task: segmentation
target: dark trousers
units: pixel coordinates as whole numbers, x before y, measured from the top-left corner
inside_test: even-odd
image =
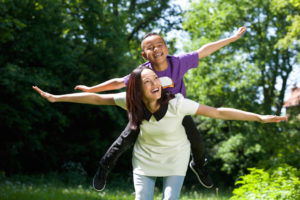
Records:
[[[125,129],[117,139],[110,147],[103,157],[101,158],[100,163],[101,166],[109,170],[113,168],[119,157],[135,143],[138,136],[140,130],[139,129],[135,130],[131,130],[130,128],[130,124],[128,123]],[[187,136],[188,140],[190,141],[191,147],[191,152],[193,161],[197,164],[202,165],[205,163],[205,149],[201,134],[199,133],[195,124],[191,116],[185,116],[182,122],[183,127],[184,126]]]

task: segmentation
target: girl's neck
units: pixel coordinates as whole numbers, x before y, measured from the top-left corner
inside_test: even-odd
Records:
[[[166,59],[165,62],[156,64],[152,63],[152,67],[153,67],[155,71],[163,71],[167,69],[168,67],[168,63]]]

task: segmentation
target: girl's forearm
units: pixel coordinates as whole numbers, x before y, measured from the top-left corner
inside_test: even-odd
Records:
[[[198,51],[199,58],[202,58],[207,56],[213,53],[223,47],[231,43],[232,42],[236,41],[235,40],[233,37],[229,37],[229,38],[224,39],[214,42],[209,43],[201,47]]]
[[[121,88],[125,87],[124,79],[122,78],[114,78],[116,79],[112,79],[97,85],[93,86],[89,89],[89,92],[99,92],[113,90],[121,89]]]

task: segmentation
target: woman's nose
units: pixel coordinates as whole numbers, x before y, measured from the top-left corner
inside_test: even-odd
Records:
[[[158,79],[154,80],[152,82],[153,85],[160,85],[160,81],[159,83]]]

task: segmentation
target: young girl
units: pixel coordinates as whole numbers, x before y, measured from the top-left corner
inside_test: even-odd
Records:
[[[180,93],[186,98],[186,91],[183,79],[185,73],[189,70],[198,66],[199,60],[211,54],[221,48],[237,40],[245,33],[246,29],[245,27],[240,27],[236,33],[230,37],[214,42],[206,44],[194,52],[186,53],[176,56],[172,55],[168,55],[168,48],[162,36],[156,33],[149,33],[145,35],[141,43],[142,57],[148,61],[138,67],[147,66],[153,69],[160,79],[162,86],[174,94]],[[135,143],[139,132],[139,130],[130,129],[130,125],[128,124],[122,133],[110,147],[102,158],[100,159],[98,168],[93,179],[93,186],[96,191],[101,191],[105,188],[106,180],[109,172],[114,166],[120,156]],[[186,132],[187,137],[191,144],[191,158],[190,167],[195,174],[199,181],[204,187],[209,188],[213,187],[213,182],[208,172],[207,161],[205,154],[205,146],[202,137],[195,124],[191,116],[185,116],[182,122]],[[99,92],[118,89],[125,87],[128,83],[129,75],[122,78],[115,78],[92,87],[88,87],[83,85],[76,86],[75,88],[86,92]]]
[[[154,189],[156,177],[163,177],[163,199],[179,199],[180,192],[188,166],[190,151],[190,143],[186,136],[182,121],[185,116],[194,114],[201,115],[213,118],[229,120],[239,120],[256,121],[264,123],[279,122],[287,119],[286,117],[267,115],[261,115],[230,108],[215,108],[203,105],[185,98],[180,94],[174,95],[168,92],[162,90],[161,84],[157,76],[154,71],[146,67],[142,67],[134,70],[131,74],[127,86],[126,93],[110,94],[79,93],[60,95],[53,95],[45,92],[34,86],[33,88],[43,97],[52,102],[65,102],[82,103],[98,105],[117,105],[127,110],[131,128],[139,130],[139,134],[136,142],[134,146],[132,162],[136,200],[153,200]]]

